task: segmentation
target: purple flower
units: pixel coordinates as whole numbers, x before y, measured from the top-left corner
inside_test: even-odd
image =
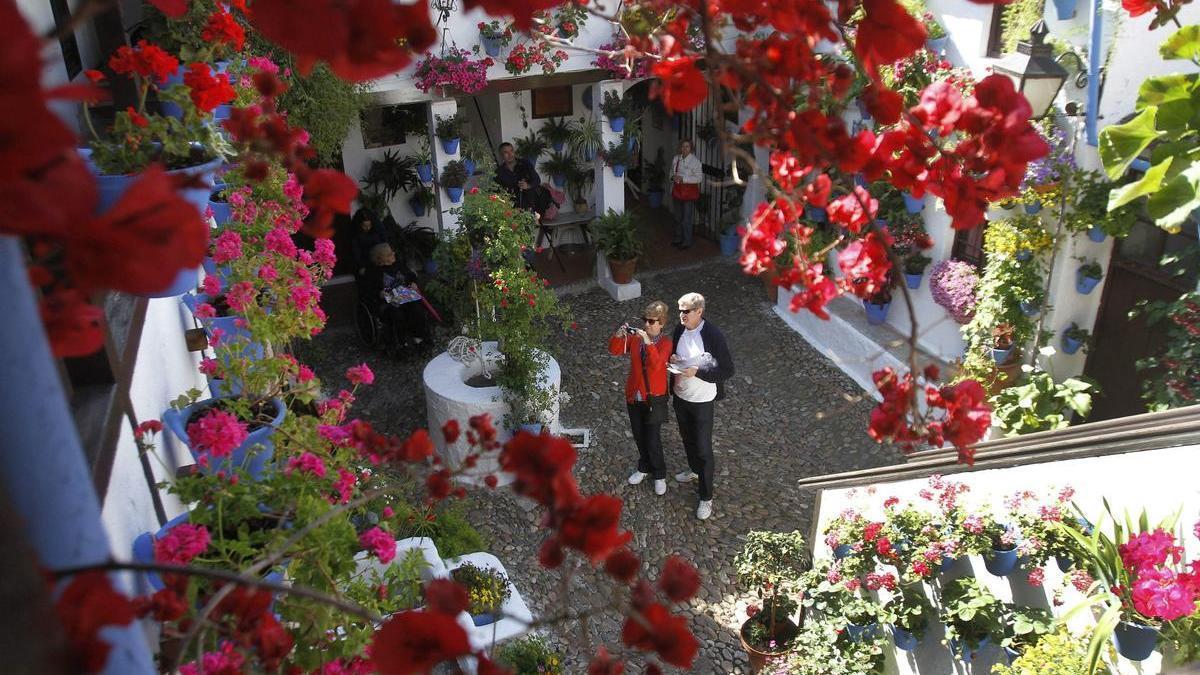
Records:
[[[933,265],[930,276],[930,288],[934,301],[947,310],[958,323],[967,323],[973,316],[976,304],[975,292],[979,279],[975,268],[968,263],[948,258]]]

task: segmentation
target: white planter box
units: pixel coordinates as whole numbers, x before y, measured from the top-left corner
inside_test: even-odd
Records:
[[[507,640],[524,634],[533,620],[530,610],[510,578],[509,582],[510,596],[501,607],[502,618],[491,624],[483,626],[475,626],[472,621],[470,615],[464,612],[459,618],[459,623],[467,630],[471,645],[474,650],[491,650],[493,646]],[[508,575],[499,559],[488,553],[478,552],[444,560],[448,576],[456,568],[465,563],[470,563],[478,567],[495,570]]]

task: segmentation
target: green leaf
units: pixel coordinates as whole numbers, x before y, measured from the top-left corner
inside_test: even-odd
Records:
[[[1160,56],[1165,60],[1200,60],[1200,25],[1189,25],[1181,28],[1166,40],[1160,47]]]
[[[1088,651],[1088,657],[1089,673],[1095,673],[1100,662],[1101,653],[1108,640],[1120,619],[1120,604],[1111,605],[1098,621],[1093,631]]]
[[[1157,192],[1161,187],[1162,181],[1173,161],[1174,157],[1170,157],[1150,167],[1138,181],[1125,185],[1118,189],[1112,190],[1109,195],[1108,209],[1111,211],[1132,201],[1137,198]]]
[[[1151,195],[1147,203],[1147,211],[1159,227],[1171,233],[1177,233],[1193,211],[1200,206],[1200,163],[1194,163],[1181,173],[1175,176],[1162,185],[1158,191]]]
[[[1137,109],[1143,109],[1170,101],[1191,99],[1197,78],[1196,74],[1173,74],[1151,77],[1143,81],[1139,88],[1136,105]]]
[[[1133,160],[1162,134],[1155,127],[1157,109],[1152,106],[1145,109],[1130,121],[1123,124],[1111,125],[1101,131],[1099,152],[1109,178],[1115,180],[1124,174]],[[1110,210],[1112,202],[1110,196]]]

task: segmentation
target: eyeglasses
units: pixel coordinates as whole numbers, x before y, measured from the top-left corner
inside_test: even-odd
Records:
[[[642,320],[646,323],[651,324],[655,324],[660,323],[660,320],[656,318],[644,317],[642,317]]]
[[[679,314],[682,315],[686,315],[692,312],[696,311],[700,308],[691,308],[693,309],[688,309],[684,310],[684,309],[679,310]]]

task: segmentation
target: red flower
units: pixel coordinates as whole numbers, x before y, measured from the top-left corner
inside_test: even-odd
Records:
[[[877,232],[871,231],[863,238],[851,242],[838,256],[838,264],[849,284],[849,290],[859,297],[866,298],[888,288],[890,280],[891,263],[882,237]]]
[[[1122,0],[1122,7],[1128,12],[1131,17],[1137,17],[1155,10],[1158,6],[1157,0]]]
[[[903,96],[877,83],[873,83],[864,90],[863,100],[870,114],[882,124],[887,125],[894,124],[899,120],[903,106]]]
[[[946,411],[946,417],[942,424],[942,432],[945,438],[961,451],[979,442],[987,431],[991,423],[991,409],[987,402],[986,392],[977,380],[964,380],[954,385],[940,388],[940,400]]]
[[[426,486],[430,499],[440,501],[447,498],[450,494],[451,490],[450,473],[448,469],[442,469],[429,475],[426,479]]]
[[[700,586],[700,576],[694,567],[678,555],[672,555],[665,563],[658,583],[659,587],[669,599],[675,602],[685,602],[695,595]]]
[[[859,25],[855,45],[859,56],[868,73],[875,75],[879,66],[892,63],[909,55],[923,47],[927,34],[923,25],[898,3],[893,0],[863,0],[864,15]]]
[[[451,419],[444,424],[442,428],[444,439],[447,444],[452,444],[456,442],[460,434],[460,428],[457,420]]]
[[[188,8],[189,0],[149,0],[152,5],[168,17],[173,18],[179,18],[186,14]]]
[[[105,338],[102,323],[104,316],[103,310],[89,303],[86,295],[76,289],[59,289],[41,297],[40,309],[41,319],[47,333],[52,353],[59,358],[84,356],[94,353],[103,346]]]
[[[628,584],[636,577],[641,562],[637,555],[626,548],[621,548],[610,555],[605,562],[605,572],[618,581]]]
[[[574,503],[579,497],[577,485],[571,473],[571,469],[576,459],[576,451],[569,441],[547,434],[534,435],[526,433],[519,433],[506,443],[499,457],[501,468],[516,475],[513,491],[530,498],[542,505],[554,508],[562,508]]]
[[[521,31],[528,32],[533,24],[534,14],[542,10],[553,8],[563,4],[561,0],[467,0],[464,8],[468,10],[481,6],[487,14],[494,16],[508,15],[513,17],[514,26]]]
[[[204,113],[210,113],[220,105],[230,102],[236,97],[236,90],[232,87],[226,74],[220,73],[214,76],[209,66],[204,63],[190,63],[184,77],[184,84],[190,89],[189,93],[192,101],[198,110]]]
[[[438,35],[430,21],[430,9],[426,3],[395,3],[390,0],[256,0],[249,20],[265,37],[293,53],[299,70],[306,75],[319,60],[328,63],[332,71],[344,79],[357,82],[376,78],[404,69],[411,61],[414,53],[420,54],[434,44]]]
[[[124,626],[132,622],[135,616],[133,607],[128,599],[114,589],[107,575],[101,572],[86,572],[75,577],[65,588],[55,604],[55,609],[70,647],[70,656],[77,670],[90,673],[100,671],[107,661],[112,646],[98,634],[105,626]]]
[[[869,223],[874,220],[878,209],[878,202],[866,189],[860,186],[855,186],[853,194],[844,195],[833,201],[828,207],[827,211],[830,221],[845,227],[854,233],[859,233]]]
[[[588,556],[594,565],[607,558],[611,553],[625,544],[632,538],[632,533],[618,531],[622,502],[619,498],[604,493],[584,498],[568,509],[559,525],[561,543],[567,547],[575,549]]]
[[[227,44],[235,51],[241,51],[244,45],[245,35],[244,29],[229,12],[219,9],[209,16],[201,34],[202,39],[208,42],[213,42]]]
[[[697,67],[695,56],[661,61],[652,68],[653,74],[661,79],[663,88],[662,93],[662,101],[665,108],[672,113],[687,112],[700,105],[708,95],[708,85],[704,76]]]
[[[102,72],[98,70],[93,69],[85,70],[85,76],[93,83],[98,83],[103,80],[106,79],[106,75]]]
[[[187,608],[187,604],[181,596],[170,588],[163,588],[150,596],[140,597],[134,600],[135,613],[141,617],[152,615],[155,620],[162,622],[169,622],[174,621],[182,617]]]
[[[425,429],[418,429],[411,434],[403,443],[400,450],[400,459],[406,462],[418,462],[434,455],[434,445],[428,433]]]
[[[597,652],[596,656],[592,659],[588,666],[587,675],[623,675],[624,671],[624,663],[611,657],[605,647],[601,646]]]
[[[121,74],[128,74],[132,73],[146,79],[154,79],[161,83],[178,70],[179,66],[179,61],[159,47],[144,40],[140,40],[135,48],[124,45],[117,49],[109,61],[109,67],[115,72]]]
[[[463,586],[451,580],[445,579],[434,579],[425,585],[424,594],[430,610],[452,616],[456,616],[469,607],[469,599],[467,591]]]
[[[312,214],[305,226],[305,232],[317,238],[327,238],[333,233],[328,228],[335,213],[348,214],[352,202],[358,194],[357,184],[342,172],[330,169],[318,169],[305,172],[303,179],[304,190],[303,201]]]
[[[554,569],[560,566],[563,562],[565,558],[565,554],[559,541],[556,537],[551,537],[544,541],[539,550],[538,556],[539,564],[548,569]]]
[[[128,106],[126,112],[130,120],[135,126],[143,128],[147,127],[149,123],[146,118],[135,110],[132,106]]]
[[[634,648],[657,653],[663,661],[681,668],[690,668],[698,648],[698,642],[688,628],[686,618],[681,616],[672,616],[665,607],[658,603],[652,603],[641,610],[641,618],[632,616],[627,618],[622,631],[622,642]]]
[[[405,611],[393,615],[375,632],[369,649],[371,664],[379,673],[403,675],[428,672],[439,663],[471,653],[471,648],[466,634],[454,616],[441,613],[424,611]]]

